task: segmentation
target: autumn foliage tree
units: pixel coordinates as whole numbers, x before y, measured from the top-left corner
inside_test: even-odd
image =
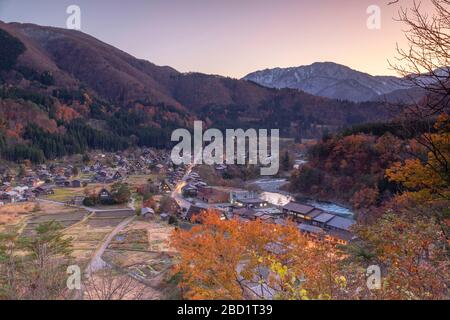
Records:
[[[408,49],[398,49],[399,56],[398,63],[393,67],[427,95],[420,101],[405,108],[403,119],[405,123],[429,123],[428,130],[417,130],[417,127],[409,125],[404,127],[405,134],[412,137],[407,148],[408,157],[392,164],[386,171],[386,176],[390,181],[402,186],[401,192],[385,205],[385,214],[373,224],[359,227],[358,233],[364,244],[373,255],[374,262],[383,267],[384,275],[381,297],[389,299],[448,299],[449,278],[449,240],[448,236],[450,207],[449,171],[450,151],[450,118],[448,114],[450,97],[449,47],[450,5],[449,0],[431,0],[434,13],[430,14],[423,11],[419,3],[414,1],[411,10],[400,9],[400,20],[407,26],[406,35],[409,45]]]
[[[448,299],[449,278],[450,280],[448,254],[445,244],[445,235],[434,219],[430,219],[421,212],[427,208],[421,208],[413,212],[409,209],[402,212],[389,212],[379,219],[375,224],[368,226],[360,226],[358,232],[359,237],[364,243],[369,252],[373,253],[373,258],[370,263],[380,266],[383,272],[382,285],[379,291],[373,293],[372,297],[380,299],[410,300],[437,299]]]
[[[433,149],[421,148],[424,159],[416,158],[408,159],[403,163],[396,163],[385,172],[390,180],[403,184],[409,190],[424,199],[429,200],[440,198],[450,200],[450,117],[446,114],[441,114],[438,118],[434,126],[435,132],[423,134],[421,138],[428,141],[435,147]]]
[[[217,212],[210,210],[197,217],[201,222],[188,231],[177,229],[171,239],[172,246],[179,252],[179,260],[174,271],[182,276],[180,287],[184,298],[193,299],[326,299],[349,297],[350,280],[343,272],[339,265],[342,257],[337,249],[325,244],[311,243],[291,222],[285,225],[271,224],[259,221],[242,222],[237,220],[222,220]],[[356,277],[357,273],[353,273],[352,278]]]
[[[319,142],[308,150],[308,163],[292,173],[290,180],[290,190],[330,200],[337,200],[351,204],[357,209],[364,207],[369,207],[376,204],[379,198],[390,196],[392,186],[385,181],[385,170],[394,163],[400,161],[404,152],[405,141],[389,133],[385,133],[380,136],[375,136],[367,134],[356,133],[347,136],[337,135],[329,139]],[[370,190],[369,194],[361,194],[361,190]]]
[[[52,221],[40,224],[36,229],[36,234],[32,237],[20,237],[15,232],[0,234],[0,299],[47,300],[60,299],[67,298],[69,293],[66,286],[67,275],[66,271],[72,260],[72,239],[65,237],[62,231],[62,226],[58,223]]]

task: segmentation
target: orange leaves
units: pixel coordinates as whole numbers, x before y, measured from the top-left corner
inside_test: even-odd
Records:
[[[55,115],[58,120],[62,120],[66,122],[69,122],[74,119],[80,117],[80,115],[78,112],[71,108],[65,105],[58,105],[56,109]]]
[[[49,119],[48,115],[35,104],[28,101],[15,101],[8,99],[0,100],[0,117],[4,119],[8,126],[11,136],[21,136],[25,127],[29,124],[33,123],[45,130],[52,133],[57,131],[57,124],[55,120]]]
[[[450,174],[450,123],[448,115],[440,115],[434,126],[437,131],[436,133],[427,133],[418,138],[417,141],[425,152],[424,153],[425,161],[418,158],[408,159],[403,163],[396,162],[393,166],[386,170],[386,176],[392,181],[403,184],[404,186],[412,191],[419,192],[421,197],[428,194],[431,199],[436,197],[443,198],[448,198],[450,194],[449,188]]]
[[[362,227],[359,231],[360,237],[373,247],[378,260],[386,266],[386,272],[384,279],[383,296],[387,299],[446,299],[448,276],[448,261],[445,249],[442,245],[445,241],[445,237],[440,228],[432,219],[418,216],[412,218],[397,213],[384,215],[377,223],[368,227]]]
[[[155,201],[154,197],[151,197],[149,198],[143,202],[143,207],[148,207],[153,209],[156,210],[158,206],[156,200]]]
[[[382,194],[387,191],[382,183],[384,179],[385,170],[395,162],[401,160],[405,150],[405,142],[389,133],[385,134],[379,137],[363,134],[355,134],[347,136],[338,136],[322,141],[311,147],[308,152],[309,163],[303,172],[294,173],[291,178],[291,190],[330,199],[338,199],[343,202],[356,202],[356,208],[362,207],[358,199],[362,200],[363,193],[355,196],[355,192],[365,189],[376,189],[380,184],[382,188],[378,191]],[[373,203],[373,193],[363,201],[368,200],[369,204]]]
[[[354,208],[359,209],[365,208],[369,208],[375,205],[378,199],[379,194],[378,189],[370,188],[366,187],[364,188],[363,188],[359,191],[355,193],[351,200],[351,203]]]
[[[419,159],[408,159],[403,163],[397,162],[390,167],[390,168],[386,170],[386,176],[392,181],[396,182],[401,183],[408,188],[415,188],[428,185],[429,183],[429,172],[423,165]]]
[[[329,282],[329,262],[335,264],[337,256],[332,254],[333,249],[325,250],[318,244],[311,246],[303,235],[299,232],[294,224],[280,225],[264,223],[258,220],[243,223],[237,220],[221,220],[220,215],[213,211],[201,213],[200,218],[203,224],[193,226],[190,231],[177,230],[173,234],[171,244],[179,253],[179,261],[174,270],[182,275],[180,286],[185,294],[185,298],[194,299],[233,299],[272,298],[304,298],[308,295],[316,297],[323,293],[331,294],[330,286],[336,285]],[[337,271],[332,268],[333,276]]]
[[[229,299],[239,299],[241,296],[241,291],[238,283],[232,280],[236,280],[236,269],[242,255],[243,247],[235,235],[237,231],[236,223],[221,223],[220,218],[215,214],[202,215],[203,225],[196,225],[190,231],[176,230],[172,238],[172,244],[178,251],[180,255],[180,262],[175,268],[175,272],[181,272],[183,276],[183,281],[181,286],[188,288],[188,292],[187,297],[193,299],[216,299],[220,298]]]

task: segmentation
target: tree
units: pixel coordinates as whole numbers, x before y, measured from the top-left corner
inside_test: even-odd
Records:
[[[90,162],[90,158],[88,153],[84,153],[82,157],[82,161],[84,164],[88,164]]]
[[[188,231],[177,229],[172,236],[171,243],[179,254],[180,262],[175,266],[174,273],[181,275],[180,287],[186,298],[191,299],[265,299],[269,298],[290,299],[307,299],[311,298],[328,299],[341,297],[345,290],[347,279],[339,269],[340,256],[338,251],[332,247],[324,244],[312,244],[300,233],[294,224],[280,225],[265,223],[258,220],[244,223],[237,220],[221,220],[219,213],[211,210],[196,217],[200,223]]]
[[[402,201],[406,198],[411,198],[418,203],[422,202],[427,203],[430,207],[441,201],[448,207],[450,203],[450,146],[450,118],[448,114],[450,98],[450,0],[430,0],[434,10],[432,14],[423,11],[420,3],[414,2],[412,7],[407,10],[402,8],[399,13],[399,18],[407,27],[405,35],[408,42],[408,49],[398,48],[398,56],[397,63],[392,65],[401,75],[405,75],[412,84],[423,91],[426,96],[418,102],[407,107],[403,115],[405,122],[414,123],[426,123],[425,130],[418,130],[416,126],[404,126],[407,134],[414,137],[409,149],[411,158],[393,165],[386,173],[387,177],[392,181],[400,183],[406,188],[406,192],[398,197],[397,201]],[[433,216],[446,236],[448,247],[448,214],[439,211]]]
[[[399,13],[399,19],[406,27],[405,36],[408,43],[407,48],[397,47],[398,55],[395,62],[391,63],[391,67],[411,82],[414,87],[422,89],[426,94],[426,98],[415,104],[410,105],[407,109],[408,114],[414,118],[422,119],[438,115],[443,112],[448,112],[450,97],[449,87],[450,83],[450,0],[431,0],[433,12],[430,14],[423,9],[420,2],[414,1],[411,8],[400,8]]]
[[[371,263],[383,268],[383,276],[382,287],[377,296],[382,299],[448,299],[449,273],[448,266],[448,252],[443,244],[446,240],[442,231],[434,219],[426,216],[418,209],[413,210],[409,209],[403,212],[387,213],[374,224],[369,226],[360,226],[358,230],[359,238],[363,240],[368,251],[372,253]],[[431,210],[428,206],[421,210]]]
[[[178,207],[178,206],[175,200],[169,196],[163,196],[160,201],[159,206],[159,210],[164,213],[168,213],[172,215],[177,213]]]
[[[63,299],[67,293],[66,282],[67,275],[66,271],[71,259],[71,239],[64,236],[61,225],[53,221],[40,224],[36,229],[36,235],[32,237],[19,238],[16,233],[4,234],[0,235],[0,295],[6,299],[32,299],[36,300]]]
[[[19,299],[21,291],[19,281],[20,283],[19,271],[18,273],[19,265],[19,261],[15,256],[17,236],[15,232],[4,232],[0,234],[0,300],[11,299]]]
[[[72,169],[72,174],[75,178],[76,177],[79,175],[79,170],[75,165]]]
[[[126,203],[130,200],[131,196],[131,192],[128,185],[127,184],[118,182],[118,183],[113,184],[111,188],[111,194],[113,198],[114,202],[118,203],[116,204],[121,204]]]
[[[20,178],[24,177],[26,174],[26,170],[24,165],[20,165],[19,168],[19,170],[17,176]]]
[[[443,114],[438,117],[434,127],[436,133],[426,133],[422,135],[422,139],[429,141],[434,147],[433,149],[422,148],[424,156],[421,159],[417,158],[408,159],[403,163],[397,163],[387,170],[386,173],[389,179],[396,182],[401,183],[410,190],[413,190],[430,199],[438,197],[443,199],[450,200],[450,116]]]
[[[84,282],[84,297],[89,300],[139,300],[143,297],[145,286],[126,274],[124,274],[112,268],[106,268],[96,272],[96,273],[90,275]]]
[[[157,203],[153,196],[150,197],[146,200],[143,202],[143,207],[145,207],[152,208],[155,212],[157,208]]]
[[[55,84],[55,80],[51,72],[47,71],[44,71],[40,76],[39,81],[43,84],[49,86],[53,85]]]
[[[288,151],[286,150],[281,160],[281,165],[283,170],[285,171],[289,171],[291,169],[291,165],[292,163],[291,158]]]
[[[51,221],[39,225],[36,229],[36,237],[25,238],[21,243],[21,247],[27,251],[29,259],[26,264],[26,276],[25,278],[28,283],[28,295],[34,299],[56,299],[61,298],[61,295],[65,293],[66,285],[66,270],[70,260],[72,250],[70,238],[66,238],[62,232],[62,227],[58,222]]]
[[[432,14],[423,11],[420,3],[414,2],[412,8],[407,9],[401,8],[399,14],[399,18],[408,28],[405,33],[408,44],[408,49],[398,48],[397,64],[391,64],[399,74],[405,76],[413,86],[422,90],[426,96],[418,102],[407,107],[403,115],[405,122],[427,124],[426,131],[418,133],[417,126],[405,126],[408,135],[414,137],[414,142],[421,147],[409,149],[413,159],[406,161],[404,165],[397,164],[386,173],[392,180],[401,182],[408,188],[417,188],[449,200],[448,190],[450,179],[450,153],[449,149],[450,119],[448,114],[450,98],[450,0],[430,0],[434,10]]]

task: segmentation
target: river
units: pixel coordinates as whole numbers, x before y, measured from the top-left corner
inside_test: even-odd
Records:
[[[286,191],[280,190],[280,188],[288,182],[286,179],[278,178],[263,178],[248,182],[249,185],[255,185],[259,187],[262,192],[261,197],[265,200],[274,205],[282,206],[294,200],[293,195]],[[347,208],[335,203],[331,202],[319,201],[312,199],[307,199],[303,203],[310,205],[328,212],[330,212],[340,216],[349,218],[353,217],[353,212]]]

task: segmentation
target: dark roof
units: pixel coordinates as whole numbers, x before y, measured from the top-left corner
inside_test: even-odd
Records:
[[[324,233],[324,230],[322,228],[306,224],[299,224],[298,227],[299,230],[303,232],[307,232],[311,233],[318,234]]]
[[[255,217],[256,211],[255,211],[251,209],[244,208],[240,209],[237,209],[233,211],[233,213],[238,215],[244,217],[251,219],[254,219]]]
[[[331,236],[345,241],[349,241],[355,238],[355,236],[350,233],[350,232],[342,230],[328,230],[327,233]]]
[[[349,219],[337,216],[336,215],[333,219],[327,222],[327,225],[338,229],[347,230],[348,232],[349,228],[356,222],[353,220]]]
[[[327,213],[323,213],[313,218],[313,220],[318,222],[325,223],[329,221],[335,217],[335,215]]]
[[[295,202],[289,202],[289,203],[283,206],[283,209],[291,211],[302,214],[306,214],[310,212],[315,209],[314,207],[297,203]]]
[[[189,221],[191,221],[194,216],[198,215],[202,212],[207,210],[208,208],[207,206],[195,205],[191,205],[188,210],[186,214],[186,219]]]
[[[307,214],[308,217],[313,218],[314,218],[323,213],[324,212],[320,209],[316,209],[318,208],[315,209]]]
[[[104,188],[100,190],[99,195],[106,194],[109,196],[111,196],[111,193],[105,188]]]

